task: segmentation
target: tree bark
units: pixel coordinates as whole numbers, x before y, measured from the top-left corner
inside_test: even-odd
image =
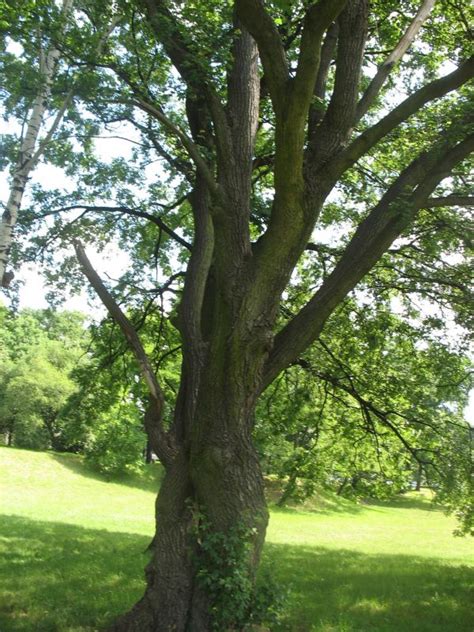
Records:
[[[153,453],[150,441],[148,438],[146,445],[144,453],[145,461],[146,465],[152,463],[153,459]]]
[[[423,467],[421,463],[418,464],[415,480],[416,484],[415,489],[415,491],[419,492],[421,490],[423,474]]]
[[[180,454],[168,468],[162,482],[156,504],[157,522],[152,557],[146,569],[147,588],[143,597],[130,611],[112,625],[110,632],[164,632],[185,630],[192,597],[192,582],[190,545],[190,530],[192,523],[192,512],[188,500],[192,496],[188,464],[184,455]]]
[[[213,390],[201,394],[202,401],[194,421],[199,430],[188,450],[182,450],[168,466],[156,503],[156,533],[154,538],[152,558],[146,569],[147,586],[144,597],[124,616],[113,624],[108,632],[208,632],[213,629],[211,620],[212,596],[207,593],[197,578],[200,556],[199,523],[203,515],[215,531],[226,534],[236,526],[243,525],[252,532],[246,567],[252,581],[255,577],[264,541],[268,517],[264,495],[263,479],[256,452],[250,439],[247,418],[240,420],[241,433],[219,432],[219,423],[210,423],[213,415],[210,411],[213,402],[220,402],[220,409],[226,397]],[[220,422],[227,415],[227,426],[235,426],[235,420],[224,411],[220,415]]]

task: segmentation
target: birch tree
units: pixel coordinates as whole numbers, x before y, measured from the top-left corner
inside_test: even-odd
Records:
[[[45,119],[50,103],[51,92],[60,56],[60,52],[53,42],[44,47],[42,31],[38,28],[37,36],[39,48],[37,90],[26,124],[25,132],[21,141],[17,159],[11,170],[11,184],[7,202],[2,217],[0,227],[0,277],[2,286],[7,288],[13,278],[13,271],[7,271],[8,260],[12,242],[13,231],[20,211],[28,180],[42,155],[46,146],[51,139],[60,124],[68,103],[69,97],[65,98],[63,104],[55,114],[53,121],[47,129]],[[66,22],[71,11],[73,0],[63,0],[61,10],[61,20]]]
[[[57,27],[53,30],[52,37],[48,38],[46,32],[42,32],[40,23],[35,34],[38,50],[37,70],[34,83],[36,92],[30,109],[26,114],[26,123],[24,122],[16,158],[11,167],[11,183],[8,197],[2,216],[0,227],[0,276],[2,287],[7,288],[14,277],[13,271],[7,269],[14,231],[23,202],[28,182],[31,178],[36,167],[54,139],[68,110],[81,79],[80,72],[71,72],[71,79],[68,85],[61,81],[62,93],[52,101],[52,92],[58,80],[58,67],[61,62],[60,41],[65,37],[66,29],[72,18],[73,0],[62,0]],[[102,29],[94,45],[95,55],[100,56],[112,31],[117,26],[118,16],[112,16]],[[34,10],[30,9],[33,25],[38,19]]]

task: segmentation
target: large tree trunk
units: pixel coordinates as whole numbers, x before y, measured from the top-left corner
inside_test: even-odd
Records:
[[[139,90],[135,104],[169,130],[188,152],[196,168],[192,177],[186,169],[181,173],[192,182],[191,203],[195,232],[179,309],[173,322],[182,336],[183,371],[175,418],[170,428],[162,422],[164,396],[136,331],[91,267],[80,244],[75,247],[84,272],[125,335],[141,369],[151,400],[145,423],[154,450],[165,465],[166,473],[157,502],[157,527],[144,598],[112,627],[113,632],[203,632],[243,629],[242,619],[221,625],[215,610],[217,581],[205,586],[202,581],[206,534],[242,533],[249,540],[241,555],[250,584],[255,577],[268,519],[261,471],[251,438],[253,413],[258,394],[317,339],[327,318],[379,259],[408,224],[443,177],[438,162],[448,170],[467,155],[468,143],[423,154],[405,169],[361,223],[335,267],[302,309],[275,333],[280,298],[308,242],[320,210],[338,179],[380,140],[421,106],[411,98],[350,143],[357,114],[363,53],[367,32],[368,1],[325,0],[310,4],[305,16],[296,71],[290,64],[279,33],[261,1],[235,0],[233,57],[227,77],[227,99],[224,105],[212,78],[197,61],[178,19],[164,1],[140,0],[151,28],[187,87],[186,107],[190,137]],[[260,81],[259,56],[275,120],[273,168],[274,194],[265,231],[251,244],[252,171],[255,139],[259,123]],[[309,131],[307,124],[318,78],[325,83],[333,55],[331,51],[319,73],[323,34],[337,18],[339,22],[335,87],[324,117]],[[360,112],[374,101],[386,71],[380,73]],[[452,74],[448,84],[454,87],[464,71]],[[409,34],[392,59],[412,40]],[[433,82],[434,90],[444,90],[444,84]]]
[[[203,311],[206,316],[205,337],[194,339],[187,332],[192,329],[194,310],[188,309],[183,297],[178,322],[183,334],[183,362],[180,387],[173,424],[167,432],[161,425],[160,391],[144,350],[135,331],[90,265],[81,247],[78,243],[76,249],[86,274],[106,306],[123,329],[137,357],[150,388],[151,400],[145,418],[145,425],[154,449],[166,468],[156,506],[156,532],[153,545],[153,556],[146,570],[147,585],[144,597],[110,628],[114,632],[204,632],[242,629],[245,612],[232,621],[232,603],[222,606],[226,590],[219,581],[202,582],[202,574],[222,573],[232,582],[243,576],[247,579],[245,588],[249,601],[263,545],[268,518],[264,494],[263,480],[258,459],[251,437],[255,405],[262,381],[263,367],[269,351],[268,341],[276,310],[271,302],[255,316],[256,310],[251,300],[244,301],[236,283],[234,292],[224,284],[224,292],[214,288],[211,273]],[[230,564],[225,536],[230,534],[239,551],[238,570]],[[205,545],[217,537],[218,568],[209,566],[211,555]],[[225,610],[230,616],[224,626],[220,615]],[[242,273],[237,279],[243,284],[247,280]],[[207,330],[212,331],[212,337],[206,336]],[[216,614],[217,601],[221,606]]]
[[[192,496],[187,460],[181,453],[166,473],[162,482],[156,505],[157,519],[152,558],[146,569],[147,588],[143,598],[123,617],[110,628],[115,632],[150,632],[170,630],[185,630],[192,594],[191,549],[190,530],[192,522],[192,512],[189,500]]]
[[[206,591],[197,577],[200,567],[200,548],[199,539],[203,537],[199,522],[205,520],[206,528],[225,534],[237,530],[250,533],[245,566],[252,582],[255,578],[264,540],[268,517],[264,495],[263,479],[255,450],[248,436],[234,434],[230,437],[221,432],[206,437],[206,441],[192,443],[188,455],[180,453],[166,472],[156,503],[156,528],[152,558],[146,569],[147,588],[143,597],[134,608],[111,627],[109,632],[206,632],[215,629],[211,612],[215,596]],[[225,410],[225,399],[221,406]]]

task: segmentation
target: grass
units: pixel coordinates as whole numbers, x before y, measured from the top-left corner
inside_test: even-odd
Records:
[[[455,524],[421,495],[412,494],[389,504],[356,505],[328,497],[301,509],[272,510],[263,563],[289,591],[286,616],[278,630],[292,632],[474,632],[474,550],[471,541],[451,536]],[[159,468],[151,468],[146,476],[110,481],[86,468],[79,457],[0,448],[0,632],[91,632],[99,630],[138,599],[143,590],[143,568],[148,558],[145,551],[153,531],[153,504],[159,478]]]

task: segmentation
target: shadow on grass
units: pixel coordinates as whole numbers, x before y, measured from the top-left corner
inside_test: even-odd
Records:
[[[118,484],[143,490],[157,494],[163,474],[163,467],[158,463],[153,463],[145,466],[142,474],[130,474],[108,475],[101,472],[88,463],[79,455],[64,453],[58,453],[50,452],[51,456],[60,464],[75,473],[83,477],[103,482]]]
[[[134,603],[143,593],[143,569],[149,556],[143,553],[150,541],[150,537],[81,528],[73,525],[50,522],[39,522],[15,516],[0,516],[0,632],[91,632],[99,630]]]
[[[474,567],[451,566],[435,559],[400,555],[369,555],[348,550],[331,550],[327,548],[266,544],[263,566],[271,569],[280,586],[289,590],[285,621],[276,630],[296,632],[472,632],[474,628],[472,605],[474,601]]]
[[[449,566],[436,560],[412,556],[366,555],[352,551],[284,545],[266,544],[263,567],[271,568],[281,585],[290,589],[285,622],[279,629],[294,632],[472,632],[474,624],[472,613],[474,568]],[[0,631],[5,632],[94,632],[103,628],[138,599],[143,591],[143,569],[149,556],[143,553],[149,542],[149,537],[82,528],[72,525],[34,521],[14,516],[0,516],[0,571],[2,584],[0,606]]]

